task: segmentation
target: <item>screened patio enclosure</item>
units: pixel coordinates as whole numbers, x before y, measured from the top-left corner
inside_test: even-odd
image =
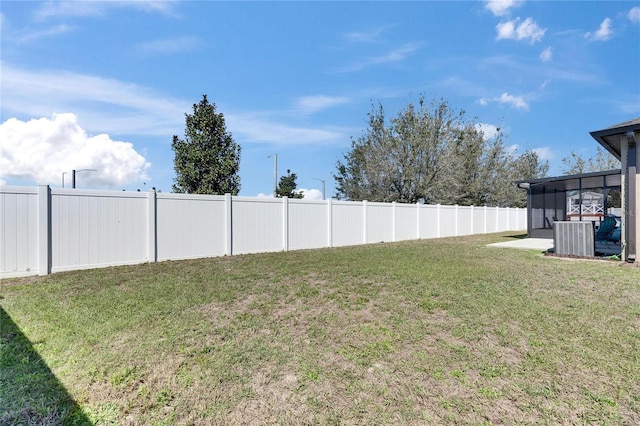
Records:
[[[529,238],[553,238],[553,221],[592,221],[596,227],[607,216],[612,215],[618,217],[622,214],[621,203],[621,169],[608,171],[526,180],[516,182],[519,188],[527,189],[527,198],[528,220],[527,229]]]

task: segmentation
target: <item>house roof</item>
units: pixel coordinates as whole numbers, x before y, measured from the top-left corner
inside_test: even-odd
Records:
[[[594,131],[590,132],[591,136],[606,149],[619,160],[621,160],[621,141],[620,137],[630,132],[640,132],[640,117],[608,127],[602,130]]]
[[[521,188],[525,188],[529,186],[539,185],[548,188],[559,190],[566,190],[591,189],[607,187],[616,187],[621,185],[621,169],[615,170],[560,176],[517,181],[515,183]]]

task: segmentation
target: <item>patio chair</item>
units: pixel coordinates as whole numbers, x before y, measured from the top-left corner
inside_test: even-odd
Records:
[[[620,243],[621,237],[621,228],[616,228],[617,222],[613,216],[608,216],[601,222],[599,227],[595,234],[595,250],[596,254],[607,255],[620,255],[622,248]]]
[[[613,232],[616,226],[616,219],[610,216],[607,216],[600,224],[596,232],[595,237],[595,241],[607,241],[607,237]]]

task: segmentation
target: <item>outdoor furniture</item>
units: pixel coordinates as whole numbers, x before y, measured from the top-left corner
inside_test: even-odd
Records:
[[[611,216],[607,216],[604,221],[601,222],[595,234],[595,252],[604,255],[618,255],[622,252],[621,239],[621,229],[617,225],[617,221],[615,217]]]

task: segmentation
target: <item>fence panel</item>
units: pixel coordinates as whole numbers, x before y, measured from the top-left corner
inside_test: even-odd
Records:
[[[441,206],[437,205],[422,205],[419,210],[419,238],[423,238],[426,239],[439,237],[439,232],[440,210]]]
[[[362,244],[364,243],[363,208],[363,203],[355,202],[332,202],[332,221],[333,225],[332,234],[332,239],[334,247]]]
[[[157,193],[157,223],[157,260],[182,259],[219,256],[225,254],[225,196],[174,194]]]
[[[440,228],[439,236],[442,237],[454,236],[459,235],[457,229],[458,225],[457,220],[457,206],[440,206],[440,210],[439,214],[440,220],[439,222]]]
[[[395,241],[401,241],[417,239],[418,226],[417,222],[418,218],[418,208],[416,205],[404,204],[397,204],[395,214]]]
[[[497,220],[499,208],[495,207],[487,207],[486,210],[487,213],[486,218],[486,232],[491,233],[498,232],[498,225]]]
[[[232,249],[234,254],[266,252],[275,252],[284,250],[283,205],[283,199],[264,198],[234,197],[232,207]]]
[[[0,244],[0,272],[7,277],[27,276],[38,273],[38,188],[13,187],[4,187],[0,195],[0,233],[2,237]]]
[[[315,201],[300,199],[292,199],[287,201],[289,209],[288,216],[288,228],[289,250],[319,248],[328,246],[328,212],[327,203],[322,201]]]
[[[472,210],[472,227],[471,234],[481,234],[485,232],[486,220],[486,209],[483,207],[474,207]]]
[[[389,203],[367,203],[366,235],[366,243],[388,242],[393,241],[393,227],[394,225],[393,214],[394,205]]]
[[[457,206],[457,224],[458,222],[457,231],[457,236],[470,235],[473,233],[473,225],[472,221],[473,221],[472,207],[466,206]]]
[[[51,272],[117,265],[139,263],[148,260],[148,214],[147,210],[148,204],[146,193],[111,191],[88,191],[73,189],[51,189]]]

